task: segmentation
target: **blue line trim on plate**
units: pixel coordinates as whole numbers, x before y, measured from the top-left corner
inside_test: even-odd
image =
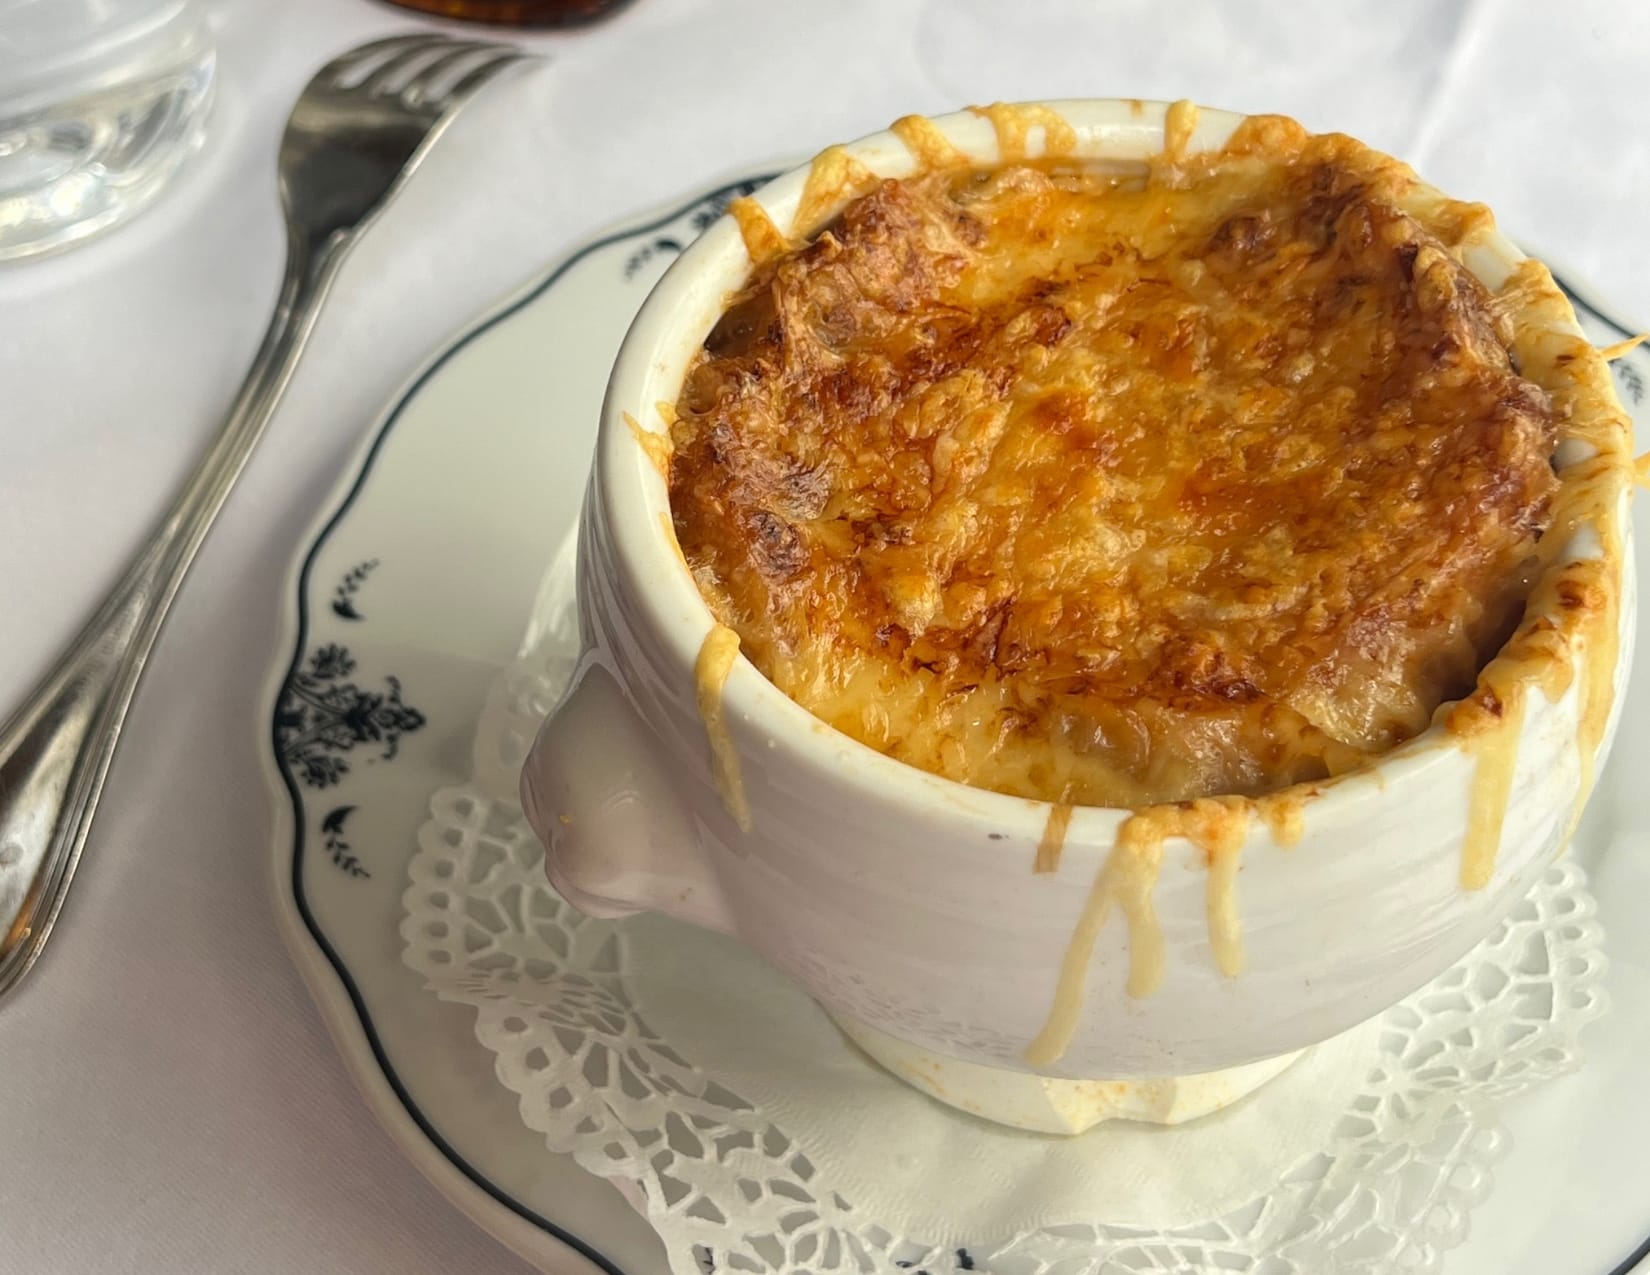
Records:
[[[294,810],[293,893],[300,917],[347,992],[374,1058],[403,1108],[432,1145],[461,1173],[497,1203],[571,1247],[611,1275],[626,1275],[620,1267],[578,1236],[517,1201],[468,1162],[441,1135],[413,1101],[382,1046],[362,996],[343,963],[314,920],[303,891],[304,811],[301,796],[281,753],[277,722],[271,717],[269,745]],[[773,174],[728,183],[701,195],[651,223],[607,235],[578,248],[530,292],[478,324],[450,346],[407,389],[381,427],[342,502],[306,552],[298,582],[298,620],[294,653],[282,685],[286,686],[302,662],[308,630],[307,590],[314,559],[362,490],[380,450],[404,409],[447,362],[480,336],[541,297],[576,263],[602,248],[655,231],[687,214],[700,204],[741,188],[750,182],[765,183]],[[1628,338],[1639,334],[1591,303],[1555,274],[1554,280],[1572,304]],[[1628,1275],[1650,1255],[1649,1236],[1606,1275]],[[277,715],[282,697],[277,695]]]
[[[305,813],[301,796],[282,755],[277,721],[273,715],[270,725],[270,747],[293,807],[295,828],[292,873],[293,896],[301,919],[347,992],[373,1056],[403,1108],[434,1147],[469,1180],[493,1200],[564,1243],[612,1275],[626,1275],[620,1267],[581,1238],[514,1199],[461,1156],[436,1129],[412,1099],[383,1048],[364,1000],[349,972],[315,920],[303,891],[302,871],[305,842]],[[382,447],[404,410],[431,378],[472,341],[538,299],[575,264],[596,251],[634,237],[648,234],[677,220],[701,204],[742,188],[749,180],[767,182],[767,175],[710,190],[650,223],[610,234],[578,248],[533,290],[475,326],[445,350],[406,390],[379,430],[345,496],[305,554],[298,582],[298,617],[293,656],[282,684],[288,684],[303,660],[309,626],[308,587],[315,558],[360,493]],[[277,696],[276,715],[282,698]]]
[[[1630,1275],[1640,1264],[1650,1257],[1650,1237],[1647,1237],[1640,1245],[1619,1264],[1610,1271],[1607,1275]]]
[[[1640,335],[1640,332],[1626,326],[1622,322],[1607,314],[1576,291],[1559,276],[1554,274],[1554,281],[1573,306],[1588,313],[1602,323],[1618,332],[1625,338],[1630,338]]]

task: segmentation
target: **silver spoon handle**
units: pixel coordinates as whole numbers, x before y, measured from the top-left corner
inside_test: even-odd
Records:
[[[179,492],[166,516],[56,664],[0,728],[0,1000],[21,981],[46,943],[78,864],[124,721],[148,657],[189,566],[262,433],[294,369],[348,241],[340,235],[314,251],[296,239],[289,241],[286,269],[276,309],[253,362],[219,432]]]

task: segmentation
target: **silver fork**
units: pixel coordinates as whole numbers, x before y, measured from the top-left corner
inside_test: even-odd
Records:
[[[19,983],[47,942],[81,855],[120,732],[146,661],[184,575],[290,380],[326,293],[349,249],[396,195],[460,105],[502,70],[528,56],[510,46],[412,34],[369,43],[328,63],[307,85],[291,113],[279,151],[279,186],[287,223],[287,261],[276,309],[249,372],[218,433],[154,533],[57,663],[0,729],[0,998]]]

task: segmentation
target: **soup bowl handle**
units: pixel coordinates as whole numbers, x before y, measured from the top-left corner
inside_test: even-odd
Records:
[[[707,856],[698,825],[665,764],[657,738],[640,717],[611,671],[601,663],[585,660],[562,702],[544,723],[522,775],[521,800],[528,821],[546,847],[546,869],[553,888],[583,913],[613,919],[644,911],[657,912],[728,935],[738,929]]]

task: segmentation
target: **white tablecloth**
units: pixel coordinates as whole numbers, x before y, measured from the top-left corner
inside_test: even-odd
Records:
[[[533,38],[554,61],[477,102],[345,276],[288,399],[185,587],[143,686],[60,932],[21,994],[0,1010],[0,1271],[520,1271],[520,1263],[462,1219],[400,1157],[360,1104],[276,935],[267,896],[270,815],[258,768],[256,714],[286,562],[340,461],[409,370],[449,331],[590,230],[733,169],[873,130],[900,114],[995,99],[1090,95],[1196,98],[1214,105],[1293,113],[1314,128],[1340,128],[1405,158],[1449,192],[1490,202],[1507,228],[1598,285],[1629,316],[1650,316],[1649,8],[1639,0],[1388,0],[1318,5],[1207,0],[1110,2],[638,0],[614,21],[583,33]],[[221,95],[205,152],[157,208],[112,236],[57,258],[0,268],[0,712],[16,701],[100,595],[209,434],[243,373],[274,297],[281,240],[272,158],[288,105],[317,63],[358,41],[421,21],[365,0],[243,0],[218,5]],[[1642,1181],[1644,1229],[1575,1201],[1632,1185],[1602,1182],[1545,1218],[1488,1203],[1450,1270],[1600,1275],[1650,1228],[1650,1184]],[[1539,1181],[1541,1167],[1511,1165],[1507,1182]]]

